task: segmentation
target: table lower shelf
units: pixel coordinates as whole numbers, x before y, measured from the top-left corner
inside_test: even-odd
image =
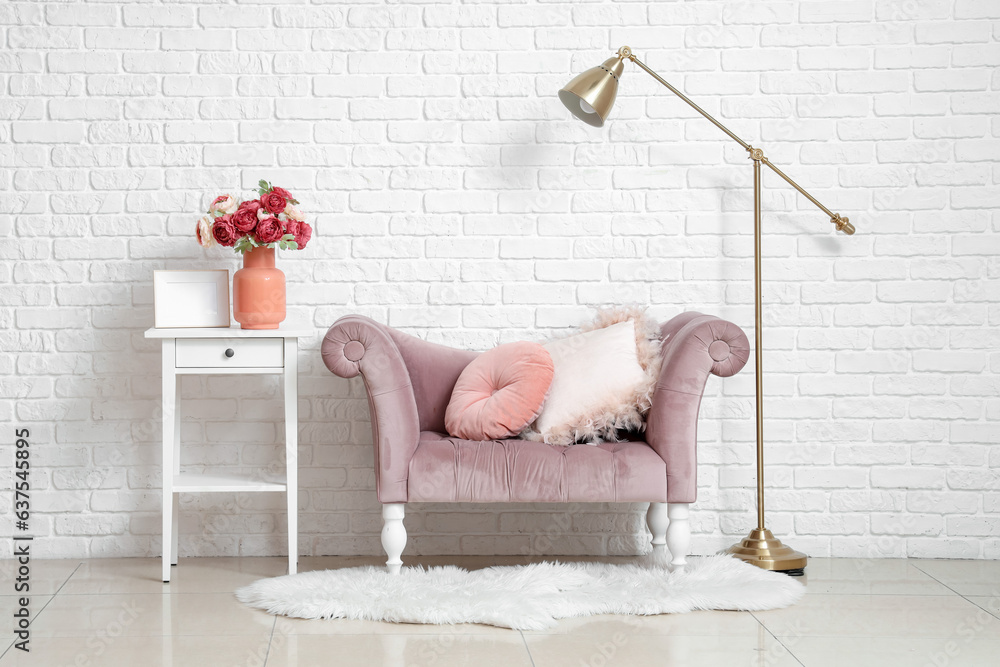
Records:
[[[174,493],[185,492],[285,492],[288,487],[283,480],[271,482],[253,478],[248,475],[217,473],[202,473],[182,472],[173,477],[173,489]]]

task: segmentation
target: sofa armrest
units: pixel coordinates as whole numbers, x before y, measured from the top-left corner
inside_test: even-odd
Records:
[[[704,388],[709,374],[725,377],[733,375],[744,367],[749,357],[750,347],[745,333],[736,325],[716,317],[689,312],[677,316],[663,325],[661,331],[664,338],[662,366],[647,419],[646,441],[666,462],[668,503],[694,503],[697,493],[697,420]]]
[[[336,321],[325,336],[321,350],[324,363],[336,375],[347,379],[362,374],[368,396],[375,452],[376,485],[379,501],[383,503],[399,503],[407,501],[407,485],[409,464],[419,441],[419,419],[410,376],[401,354],[385,327],[364,316],[345,316]]]

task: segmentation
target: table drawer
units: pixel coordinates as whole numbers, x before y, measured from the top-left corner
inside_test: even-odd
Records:
[[[206,338],[202,339],[177,339],[175,365],[178,368],[214,368],[283,367],[283,338]]]

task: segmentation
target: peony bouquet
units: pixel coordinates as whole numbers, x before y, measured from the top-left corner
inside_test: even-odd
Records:
[[[198,221],[196,229],[197,240],[204,247],[219,245],[234,248],[237,252],[245,253],[257,247],[265,247],[285,249],[304,249],[312,234],[312,227],[304,221],[303,213],[296,207],[299,203],[289,191],[260,180],[258,187],[258,198],[239,202],[229,194],[217,196],[210,206],[208,213]]]

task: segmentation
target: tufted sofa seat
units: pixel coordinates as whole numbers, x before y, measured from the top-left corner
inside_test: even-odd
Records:
[[[644,442],[601,443],[595,446],[560,446],[516,439],[487,441],[468,441],[433,432],[422,432],[409,466],[409,501],[494,503],[501,502],[591,502],[597,496],[609,502],[647,502],[654,498],[666,503],[666,474],[664,461]]]
[[[708,375],[728,377],[742,369],[750,355],[746,334],[734,324],[713,316],[690,312],[676,316],[661,326],[663,362],[642,440],[567,447],[518,440],[472,441],[446,436],[443,416],[459,374],[478,353],[427,342],[360,316],[344,316],[330,328],[322,344],[322,360],[331,371],[342,378],[364,377],[372,422],[377,497],[383,505],[384,526],[382,536],[390,571],[398,572],[406,537],[402,522],[406,502],[650,502],[647,518],[655,546],[668,546],[674,566],[683,567],[689,543],[688,508],[697,496],[697,417]]]

